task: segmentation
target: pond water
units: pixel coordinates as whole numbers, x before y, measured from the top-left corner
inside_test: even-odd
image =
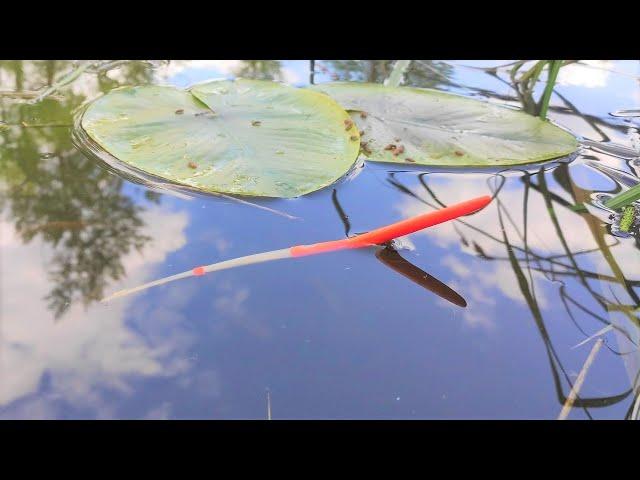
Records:
[[[314,61],[289,61],[208,61],[124,62],[88,71],[38,104],[28,103],[40,90],[74,68],[70,61],[1,61],[0,76],[0,418],[413,419],[556,419],[596,340],[574,347],[610,324],[568,418],[575,419],[623,419],[638,416],[640,251],[637,236],[620,234],[598,199],[634,184],[640,171],[638,117],[610,115],[613,111],[638,109],[640,62],[596,61],[562,67],[548,117],[583,140],[584,146],[576,158],[504,172],[458,171],[366,163],[337,184],[298,199],[247,199],[246,203],[207,195],[186,195],[126,180],[75,147],[71,135],[74,117],[82,104],[118,86],[154,83],[183,87],[212,78],[237,77],[272,79],[299,86],[336,80],[382,82],[389,74],[394,61]],[[104,304],[98,300],[115,291],[204,264],[288,246],[342,238],[468,198],[497,193],[493,202],[479,213],[403,238],[396,251],[355,250],[256,265],[183,280]],[[490,70],[507,61],[412,61],[404,84],[438,89],[528,109],[546,85],[541,81],[530,95],[515,90],[507,69]],[[440,282],[465,299],[463,305]]]

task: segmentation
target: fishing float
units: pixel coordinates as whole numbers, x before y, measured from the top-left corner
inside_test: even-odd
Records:
[[[166,277],[135,287],[118,291],[111,295],[101,300],[103,303],[167,283],[194,276],[201,276],[212,272],[288,258],[296,258],[342,250],[375,246],[387,243],[394,239],[479,211],[491,202],[491,196],[486,195],[462,202],[434,211],[415,216],[368,232],[354,237],[305,245],[298,245],[282,249],[250,255],[202,266],[198,266],[187,271]]]

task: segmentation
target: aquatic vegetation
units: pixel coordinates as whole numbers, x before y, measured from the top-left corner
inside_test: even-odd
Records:
[[[619,227],[622,232],[629,232],[634,223],[636,219],[636,211],[634,206],[630,205],[624,207],[620,222]]]
[[[605,206],[614,210],[620,209],[640,199],[640,184],[638,184],[633,187],[611,198],[605,202]]]
[[[123,338],[129,343],[151,326],[151,344],[169,348],[184,342],[180,329],[196,331],[199,346],[161,357],[190,362],[180,377],[200,382],[177,386],[166,374],[161,395],[176,399],[172,416],[188,409],[194,415],[215,416],[257,416],[256,412],[225,390],[218,398],[204,397],[197,368],[221,371],[253,405],[264,384],[269,405],[273,386],[280,417],[297,414],[287,403],[287,388],[300,387],[297,371],[329,372],[338,362],[351,386],[336,388],[330,383],[301,385],[333,407],[302,399],[304,409],[318,416],[359,414],[344,395],[362,394],[363,404],[375,398],[375,416],[429,417],[479,415],[495,417],[540,416],[555,418],[564,404],[571,418],[637,418],[640,413],[638,259],[637,202],[611,211],[603,203],[637,184],[640,162],[630,132],[637,132],[630,110],[622,111],[625,118],[606,117],[606,112],[633,104],[607,104],[610,91],[601,87],[584,90],[564,85],[550,96],[547,113],[579,134],[582,149],[573,161],[505,169],[504,175],[491,170],[419,167],[400,135],[382,146],[391,158],[405,158],[405,163],[357,165],[357,181],[340,182],[301,201],[199,195],[166,181],[132,183],[124,169],[106,171],[107,165],[69,143],[72,114],[82,104],[121,86],[161,82],[184,85],[210,75],[201,71],[175,74],[176,66],[142,78],[125,63],[107,76],[89,68],[77,79],[35,105],[26,103],[78,64],[62,62],[27,62],[21,70],[0,61],[0,191],[6,259],[4,336],[9,348],[4,363],[11,403],[0,398],[3,416],[21,416],[21,405],[33,398],[59,416],[52,397],[64,398],[65,377],[77,371],[92,382],[81,389],[98,393],[106,384],[102,358],[128,358],[103,320],[119,318],[131,328]],[[407,252],[398,243],[305,259],[304,263],[272,262],[178,283],[106,305],[94,304],[110,293],[200,265],[289,245],[310,243],[323,238],[355,238],[364,231],[487,192],[495,197],[484,211],[403,239]],[[398,78],[400,86],[443,88],[466,96],[517,106],[527,104],[508,83],[508,66],[493,72],[413,59]],[[381,83],[403,67],[399,61],[356,61],[337,71],[341,77]],[[115,416],[143,415],[129,407],[148,394],[147,384],[133,379],[128,394],[110,393],[95,410],[110,408]],[[307,83],[303,62],[273,62],[273,75],[260,68],[246,68],[246,75],[285,81]],[[362,135],[361,152],[366,153],[367,133],[357,124],[376,115],[364,110],[341,127],[349,137]],[[301,221],[292,223],[253,208],[291,210]],[[446,401],[447,385],[460,385],[460,372],[475,380],[461,384],[458,401]],[[333,74],[331,61],[315,61],[318,81],[327,81]],[[598,338],[600,350],[586,376],[576,377]],[[86,375],[86,351],[97,353],[100,375]],[[64,416],[93,415],[93,407],[68,407]],[[274,381],[274,351],[299,360],[280,364]],[[548,61],[535,84],[535,98],[543,95]],[[235,75],[250,62],[236,62],[218,76]],[[17,390],[15,380],[28,377],[37,388]],[[63,361],[57,361],[58,352],[74,351],[74,345],[88,345]],[[185,221],[179,229],[167,227],[174,212]],[[195,174],[203,163],[191,158],[184,167]],[[183,239],[173,247],[154,248],[177,236]],[[262,130],[268,124],[257,118],[247,128]],[[367,373],[381,360],[385,365],[373,378]],[[42,326],[57,319],[53,336]],[[379,402],[385,393],[393,393],[391,405]],[[52,380],[35,372],[41,362]],[[172,115],[185,118],[186,110],[177,106]],[[626,85],[617,77],[616,92]],[[632,94],[638,83],[628,81]],[[398,391],[384,392],[391,383]]]
[[[520,60],[510,64],[502,66],[504,67],[511,67],[509,73],[511,84],[516,91],[525,111],[531,115],[538,116],[542,119],[546,119],[550,100],[561,67],[578,62],[574,60],[538,60],[528,69],[523,72],[522,68],[529,62],[525,60]],[[536,102],[534,98],[534,91],[546,66],[548,73],[545,88],[540,100]],[[496,67],[489,71],[496,76],[499,67]]]
[[[411,62],[410,60],[398,60],[394,65],[393,69],[391,73],[383,83],[386,86],[397,87],[402,83],[405,73],[409,67]]]
[[[315,191],[334,182],[348,171],[356,160],[359,149],[359,136],[356,130],[345,128],[345,122],[350,122],[348,114],[334,101],[320,93],[267,81],[237,80],[212,82],[198,85],[187,91],[170,87],[152,86],[134,87],[115,90],[93,102],[82,115],[81,125],[93,141],[119,160],[139,170],[204,191],[256,196],[281,197],[294,197]]]
[[[98,146],[120,161],[141,171],[205,192],[288,198],[310,193],[333,183],[349,171],[360,151],[367,160],[422,165],[465,167],[507,166],[545,161],[567,155],[576,150],[577,142],[572,135],[555,126],[516,110],[455,95],[429,90],[398,87],[411,64],[410,60],[398,60],[384,85],[361,83],[329,83],[307,89],[298,89],[267,81],[241,79],[198,84],[186,91],[170,87],[146,86],[113,91],[89,105],[82,117],[81,127]],[[352,112],[351,120],[341,106]]]
[[[507,166],[545,161],[570,154],[577,149],[577,141],[571,134],[551,124],[520,111],[493,104],[433,90],[404,87],[388,87],[377,84],[338,82],[310,87],[329,95],[350,112],[355,123],[364,132],[362,154],[370,161],[401,163],[413,163],[421,165],[467,167]]]
[[[541,99],[541,104],[540,108],[539,117],[546,120],[547,112],[551,96],[559,71],[562,65],[562,60],[551,60],[549,66],[549,72],[546,86],[543,95]]]

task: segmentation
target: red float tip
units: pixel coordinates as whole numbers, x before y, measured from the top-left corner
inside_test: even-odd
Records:
[[[205,274],[206,273],[204,267],[200,266],[195,268],[192,270],[193,275],[197,276],[201,276]]]

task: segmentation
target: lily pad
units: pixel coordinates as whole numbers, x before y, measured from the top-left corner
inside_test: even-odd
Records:
[[[328,94],[350,112],[354,121],[363,132],[363,144],[362,153],[368,160],[381,162],[410,163],[435,166],[476,167],[515,165],[544,161],[568,155],[577,149],[578,143],[572,135],[550,123],[517,110],[456,95],[432,90],[403,87],[389,87],[377,84],[350,82],[336,82],[314,86],[310,88]]]
[[[239,79],[235,81],[218,81],[196,86],[189,91],[163,86],[144,86],[115,89],[91,104],[82,115],[81,126],[98,145],[119,160],[142,171],[203,191],[267,197],[294,197],[315,191],[334,182],[345,174],[355,162],[359,148],[359,138],[356,128],[345,130],[345,121],[349,122],[349,116],[335,101],[320,93],[271,82]]]

